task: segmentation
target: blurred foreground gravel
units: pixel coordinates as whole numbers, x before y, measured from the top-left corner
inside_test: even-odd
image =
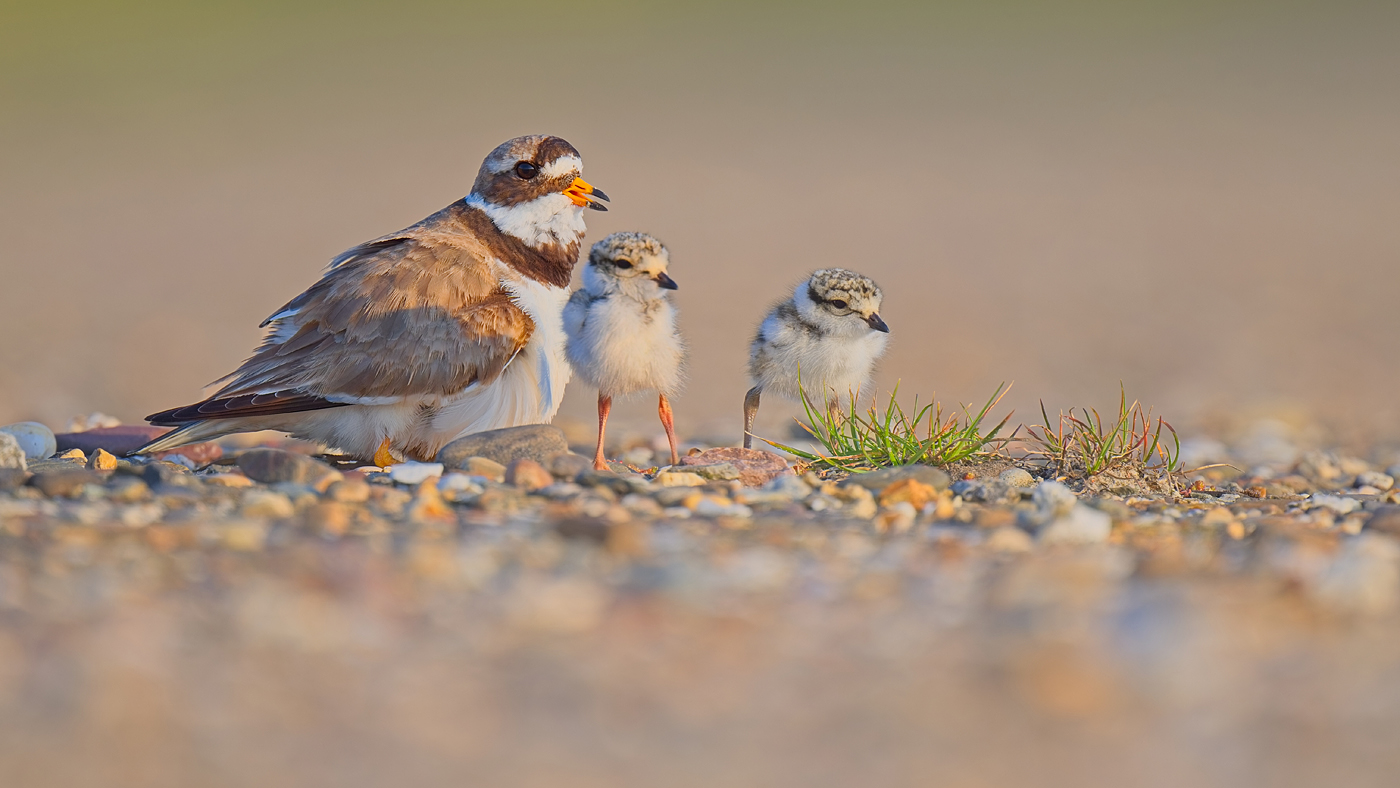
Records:
[[[0,785],[11,786],[607,786],[1390,785],[1400,764],[1400,543],[1394,479],[1361,459],[1314,452],[1285,467],[1216,471],[1180,494],[1073,489],[995,464],[957,469],[952,484],[925,474],[875,491],[790,474],[757,489],[732,481],[617,474],[572,473],[573,481],[515,462],[514,482],[410,466],[397,475],[338,471],[312,483],[255,483],[228,461],[193,474],[169,461],[89,472],[78,485],[45,481],[76,470],[41,459],[0,494]]]

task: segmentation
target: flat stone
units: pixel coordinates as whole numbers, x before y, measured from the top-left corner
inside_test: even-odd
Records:
[[[35,474],[29,481],[30,486],[37,488],[50,498],[65,497],[75,497],[80,494],[85,486],[91,484],[100,485],[102,480],[98,474],[83,468],[69,470],[49,471]]]
[[[14,437],[24,452],[27,460],[40,460],[49,458],[56,453],[57,447],[54,433],[46,426],[37,422],[20,422],[0,427],[0,432],[7,433]]]
[[[727,447],[707,450],[681,458],[681,470],[689,471],[705,475],[701,467],[728,464],[739,470],[738,478],[745,486],[760,486],[789,471],[787,463],[781,456],[772,453],[758,450]]]
[[[542,463],[553,455],[568,451],[568,445],[563,431],[551,425],[537,424],[491,430],[465,436],[453,441],[442,448],[435,459],[451,470],[463,470],[463,463],[470,457],[484,457],[506,466],[515,459],[527,458]]]
[[[281,482],[292,482],[314,486],[320,483],[327,484],[342,477],[340,472],[326,464],[304,455],[279,449],[261,448],[246,451],[238,456],[237,464],[246,476],[257,481],[269,484]]]
[[[15,437],[8,433],[0,433],[0,468],[7,469],[15,469],[22,472],[27,470],[27,459],[23,448]]]
[[[77,449],[89,455],[100,448],[120,457],[127,456],[170,431],[170,428],[141,425],[122,425],[56,435],[57,450],[62,451]],[[185,457],[198,468],[209,464],[223,457],[223,448],[213,442],[201,442],[151,454],[157,458],[165,458],[176,455]]]
[[[854,484],[865,487],[873,492],[878,493],[896,482],[911,478],[940,492],[948,489],[951,483],[951,478],[946,472],[933,466],[916,464],[886,468],[864,473],[851,474],[841,485]]]

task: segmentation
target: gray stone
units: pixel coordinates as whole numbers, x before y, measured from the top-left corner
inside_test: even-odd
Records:
[[[28,460],[39,460],[46,459],[54,455],[58,449],[54,433],[46,426],[37,422],[20,422],[0,427],[0,432],[7,433],[15,438]]]
[[[553,455],[569,451],[564,431],[551,425],[537,424],[491,430],[464,436],[449,443],[439,451],[436,460],[450,470],[461,469],[463,463],[470,457],[484,457],[506,466],[512,461],[523,458],[542,463]]]
[[[87,485],[101,485],[102,479],[97,473],[80,468],[71,470],[49,471],[35,474],[29,481],[29,485],[38,489],[50,498],[63,497],[78,497]]]
[[[185,465],[164,460],[156,460],[139,467],[141,471],[140,476],[150,487],[156,487],[164,485],[191,486],[199,484],[191,470]]]
[[[951,477],[943,470],[927,465],[906,465],[892,467],[864,473],[854,474],[842,482],[842,484],[856,484],[864,487],[877,494],[893,483],[907,479],[913,479],[941,491],[948,490],[951,484]]]
[[[0,432],[0,468],[27,471],[27,460],[24,450],[17,439],[12,434]]]
[[[550,473],[557,478],[570,481],[578,477],[578,475],[592,468],[592,460],[586,456],[566,451],[549,456],[543,464]]]
[[[264,483],[293,482],[301,484],[315,485],[332,475],[340,476],[339,472],[324,463],[307,456],[279,449],[261,448],[247,451],[238,456],[237,465],[248,478]]]

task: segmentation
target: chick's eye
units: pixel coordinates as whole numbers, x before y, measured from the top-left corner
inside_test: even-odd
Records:
[[[624,260],[620,260],[615,262],[615,267],[622,269],[628,269],[632,268],[632,263]]]
[[[525,161],[520,161],[515,167],[515,173],[521,178],[527,180],[534,178],[539,173],[539,168],[532,163]]]
[[[830,302],[832,306],[838,309],[846,309],[848,306],[847,302],[843,300],[837,299]]]

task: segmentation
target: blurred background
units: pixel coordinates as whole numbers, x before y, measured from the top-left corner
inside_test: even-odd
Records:
[[[1394,4],[1241,2],[647,3],[14,2],[0,6],[0,375],[0,422],[34,418],[54,424],[97,409],[127,420],[189,401],[244,358],[261,336],[256,324],[312,281],[336,252],[411,223],[465,194],[486,151],[522,133],[558,133],[584,152],[587,178],[615,197],[611,213],[589,215],[590,242],[618,229],[647,229],[672,246],[683,327],[693,348],[690,388],[675,406],[683,431],[737,439],[747,342],[764,309],[811,269],[841,264],[870,274],[885,287],[893,342],[877,384],[950,402],[983,402],[1001,381],[1016,381],[1007,405],[1028,419],[1040,398],[1051,408],[1113,404],[1119,383],[1185,428],[1247,411],[1283,411],[1374,433],[1397,428],[1400,214],[1400,11]],[[572,386],[563,416],[590,421],[594,393]],[[650,426],[652,408],[637,402],[614,417]],[[789,413],[775,403],[762,414],[771,430]]]

